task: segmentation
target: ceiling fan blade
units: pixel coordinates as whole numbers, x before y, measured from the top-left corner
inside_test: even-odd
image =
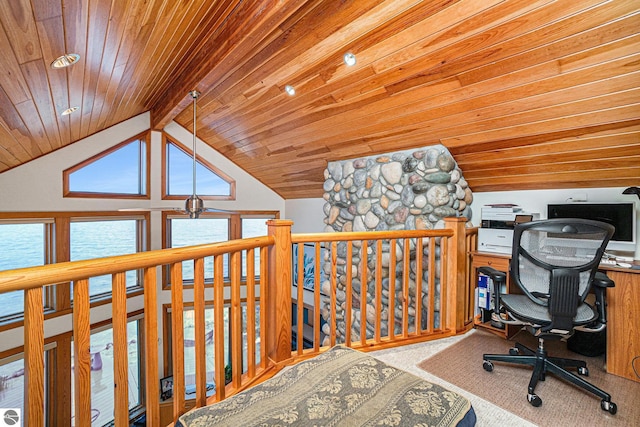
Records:
[[[232,214],[237,214],[238,212],[236,211],[223,209],[213,208],[206,208],[202,211],[207,212],[225,213]]]
[[[121,212],[146,211],[167,211],[172,210],[180,212],[184,212],[184,210],[180,208],[172,207],[155,207],[150,208],[142,207],[139,207],[135,208],[121,208],[117,210]]]

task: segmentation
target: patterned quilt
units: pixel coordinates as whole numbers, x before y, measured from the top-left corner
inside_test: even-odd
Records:
[[[338,346],[314,358],[297,364],[261,384],[213,405],[191,411],[181,416],[176,426],[188,427],[213,426],[346,426],[474,426],[475,415],[469,401],[461,396],[406,372],[390,366],[364,353]]]

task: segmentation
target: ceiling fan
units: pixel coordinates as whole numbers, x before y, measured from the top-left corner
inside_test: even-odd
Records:
[[[173,208],[175,211],[189,215],[189,218],[196,219],[204,212],[236,213],[233,211],[211,208],[205,208],[203,201],[196,193],[196,167],[197,163],[196,156],[196,146],[197,142],[196,131],[196,101],[200,94],[197,90],[193,90],[188,93],[193,99],[193,138],[192,157],[193,161],[192,178],[192,186],[193,190],[192,195],[185,200],[185,205],[184,209]],[[159,210],[167,210],[163,208],[139,209],[137,208],[126,208],[119,211]]]

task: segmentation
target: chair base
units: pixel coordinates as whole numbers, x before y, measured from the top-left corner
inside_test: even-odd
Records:
[[[514,348],[510,349],[509,355],[495,354],[483,354],[483,368],[489,372],[493,370],[493,365],[491,361],[512,363],[516,364],[532,366],[533,372],[529,383],[527,400],[534,406],[541,406],[542,400],[534,393],[538,381],[544,381],[547,373],[551,373],[601,398],[601,408],[613,414],[617,413],[617,406],[610,400],[612,396],[580,377],[588,375],[588,370],[585,362],[581,360],[549,357],[544,347],[544,338],[539,338],[538,349],[534,351],[517,342]],[[566,368],[576,368],[579,375],[569,372]]]

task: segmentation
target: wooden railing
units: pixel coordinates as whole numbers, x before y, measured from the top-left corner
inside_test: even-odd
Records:
[[[185,296],[182,270],[183,260],[194,263],[193,293],[196,381],[195,406],[202,406],[225,398],[270,376],[283,366],[318,353],[339,342],[347,346],[370,350],[453,335],[469,328],[473,317],[472,301],[467,284],[467,245],[472,244],[474,233],[465,231],[465,218],[447,218],[446,229],[349,233],[291,234],[291,220],[268,220],[268,236],[198,246],[152,251],[130,255],[64,263],[0,272],[0,292],[24,290],[25,426],[44,425],[45,378],[43,361],[44,341],[43,293],[48,286],[70,281],[74,283],[73,324],[75,407],[75,426],[91,425],[91,378],[89,278],[111,274],[114,351],[114,414],[116,427],[129,425],[126,271],[143,270],[144,304],[144,389],[147,425],[160,425],[158,335],[159,268],[169,265],[171,282],[171,292],[171,325],[173,392],[173,421],[185,411],[184,338],[183,315]],[[207,399],[205,333],[205,290],[213,289],[214,331],[213,338],[216,394]],[[314,290],[306,291],[301,285],[292,287],[292,276],[297,268],[297,278],[304,278],[302,256],[292,268],[292,247],[296,246],[299,254],[303,254],[305,244],[313,244]],[[311,349],[302,346],[304,300],[310,296],[313,313]],[[205,280],[205,257],[213,257],[213,284]],[[226,344],[223,315],[226,304],[229,308],[230,344]],[[225,344],[230,358],[231,380],[225,387]],[[338,244],[346,248],[346,265],[337,265]],[[343,309],[344,328],[340,335],[336,318],[338,305]],[[383,244],[393,249],[386,264],[381,251]],[[297,325],[292,329],[292,303],[297,303]],[[254,258],[258,251],[260,255],[259,277],[255,273]],[[372,253],[353,262],[354,245],[361,254]],[[382,274],[385,263],[390,279],[385,289]],[[360,322],[370,317],[370,326],[357,328],[354,321]],[[224,258],[228,259],[228,277],[225,285]],[[421,280],[411,279],[411,270],[420,272]],[[298,337],[296,346],[292,349],[292,331]],[[354,271],[361,285],[353,287]],[[401,264],[396,263],[396,251],[401,251]],[[335,273],[340,270],[347,274],[343,279]],[[328,332],[320,326],[328,319]],[[323,309],[328,316],[321,318]]]

